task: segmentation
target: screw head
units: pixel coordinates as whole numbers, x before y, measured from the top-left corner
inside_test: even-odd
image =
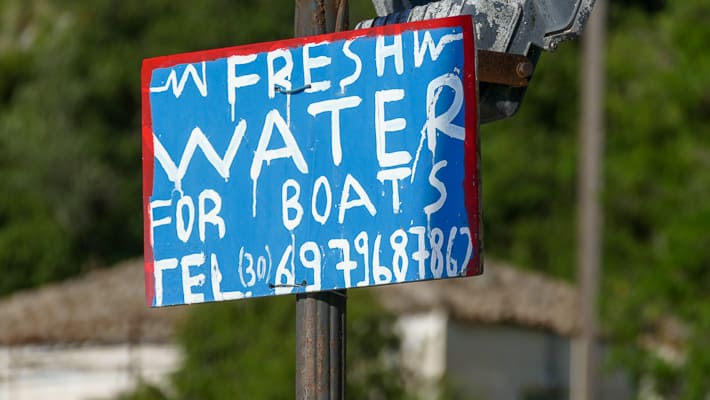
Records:
[[[517,64],[516,68],[516,72],[519,77],[522,78],[527,78],[531,77],[534,71],[534,67],[531,61],[526,61],[525,62],[521,62]]]

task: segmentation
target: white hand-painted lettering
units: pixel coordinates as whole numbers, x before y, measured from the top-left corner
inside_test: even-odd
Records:
[[[173,182],[177,191],[181,191],[181,183],[186,173],[195,151],[199,147],[208,161],[213,166],[220,176],[226,180],[230,177],[230,170],[231,166],[245,133],[247,124],[244,120],[240,120],[234,130],[229,144],[223,157],[219,156],[201,129],[197,126],[192,130],[180,159],[179,165],[176,165],[156,135],[153,133],[153,141],[155,157],[165,172],[169,180]]]
[[[160,93],[165,92],[171,89],[175,98],[180,98],[183,92],[189,77],[191,77],[201,96],[205,98],[208,94],[206,75],[206,64],[203,60],[201,64],[202,73],[202,77],[199,76],[193,64],[189,64],[185,67],[179,83],[177,79],[177,73],[174,68],[171,71],[164,85],[150,88],[150,93]]]
[[[226,95],[218,93],[224,118],[200,123],[201,114],[185,116],[193,125],[183,126],[177,141],[167,137],[170,124],[160,123],[152,134],[154,156],[160,166],[153,177],[164,182],[152,194],[147,208],[150,242],[170,234],[170,246],[156,247],[153,271],[155,305],[204,302],[206,297],[217,301],[265,295],[387,284],[415,279],[441,278],[465,275],[476,246],[470,228],[463,222],[460,199],[449,196],[452,184],[461,185],[461,158],[451,139],[466,140],[462,69],[455,65],[432,74],[429,63],[444,63],[461,50],[462,33],[437,32],[433,29],[402,34],[376,36],[351,46],[358,39],[342,40],[332,47],[326,42],[306,44],[299,48],[272,49],[258,54],[229,56],[218,60],[223,91],[226,65]],[[182,102],[208,96],[207,81],[211,84],[210,102],[217,94],[211,61],[192,64],[182,64],[160,73],[169,75],[149,89],[151,93],[169,92]],[[194,187],[196,179],[242,179],[247,167],[252,186],[251,218],[244,226],[240,218],[249,217],[249,193],[240,188],[249,180]],[[266,201],[279,201],[278,193],[265,192],[281,183],[281,223],[274,204],[261,204]],[[402,77],[406,60],[408,71],[418,84],[400,86],[410,75]],[[185,242],[190,249],[176,258],[166,258]],[[360,82],[363,69],[382,78]],[[392,212],[375,217],[380,207],[388,208],[390,186]],[[251,237],[264,228],[275,232],[273,237]],[[175,102],[172,96],[152,96],[152,100]],[[230,124],[226,132],[212,131],[224,122]],[[415,186],[415,177],[420,159],[425,161]],[[263,107],[251,96],[261,90]],[[252,121],[250,115],[265,119],[260,127]],[[198,147],[205,158],[193,163]],[[375,66],[362,66],[368,56]],[[422,192],[411,202],[412,190]],[[262,108],[251,114],[251,104]],[[273,258],[267,242],[275,248]],[[261,178],[262,192],[257,191]]]
[[[444,237],[443,231],[438,227],[432,229],[429,233],[429,239],[431,250],[430,269],[434,278],[438,279],[443,276],[444,268],[444,258],[442,250],[443,247]]]
[[[303,208],[299,202],[300,194],[301,191],[299,183],[293,179],[287,179],[282,186],[282,221],[285,228],[291,231],[295,229],[301,222],[304,212]],[[293,189],[293,194],[289,196],[289,189]],[[295,215],[291,217],[291,210],[295,211]]]
[[[199,239],[204,243],[206,240],[206,227],[208,223],[214,225],[217,229],[217,235],[220,239],[224,237],[226,233],[226,225],[224,220],[220,215],[222,204],[221,196],[214,189],[205,189],[198,195],[198,209],[196,215],[195,206],[192,196],[182,194],[175,205],[175,228],[178,239],[185,243],[190,240],[195,223],[197,222],[199,233]],[[172,200],[157,200],[152,203],[156,203],[154,208],[161,207],[168,207],[172,205]],[[164,217],[151,226],[158,226],[169,225],[173,219],[169,217]],[[212,204],[208,210],[208,202]]]
[[[393,43],[388,45],[385,44],[385,36],[379,35],[376,39],[376,52],[375,56],[376,60],[376,72],[378,77],[382,77],[384,74],[386,58],[390,57],[394,58],[396,74],[402,75],[404,70],[403,62],[402,41],[401,35],[392,35]]]
[[[350,50],[350,46],[354,40],[345,40],[342,50],[345,56],[352,60],[355,64],[355,69],[353,73],[349,76],[342,79],[339,84],[342,94],[344,91],[346,86],[348,86],[356,82],[360,76],[362,69],[362,62],[359,56]]]
[[[414,64],[417,68],[421,66],[424,60],[424,56],[428,50],[432,61],[436,61],[444,49],[446,45],[455,41],[463,40],[463,35],[462,33],[442,35],[438,43],[434,44],[430,31],[424,31],[424,38],[420,46],[419,33],[421,32],[413,31],[414,47]]]
[[[205,189],[200,194],[198,198],[198,212],[199,236],[201,241],[205,243],[206,229],[206,225],[208,222],[217,227],[218,232],[218,236],[220,239],[224,238],[226,231],[226,227],[223,218],[219,216],[222,206],[222,200],[219,194],[215,190],[209,189]],[[209,211],[206,211],[206,204],[208,200],[214,205]]]
[[[362,99],[357,96],[352,96],[313,103],[308,106],[307,112],[314,117],[323,112],[331,112],[331,150],[333,161],[335,166],[340,166],[342,159],[342,152],[340,130],[340,111],[344,109],[355,108],[361,103]]]
[[[372,263],[373,275],[375,285],[391,283],[392,279],[392,272],[386,266],[380,265],[381,241],[381,234],[377,234],[374,242],[372,254],[373,259]]]
[[[377,212],[374,205],[364,189],[357,179],[354,178],[351,174],[347,174],[343,190],[341,196],[338,219],[339,224],[343,224],[345,216],[345,212],[349,209],[356,207],[363,206],[367,209],[371,216],[374,216]],[[350,198],[350,193],[352,189],[356,193],[358,197],[352,201]]]
[[[452,253],[454,242],[456,238],[456,235],[458,228],[453,226],[450,230],[446,251],[446,271],[448,276],[455,276],[458,272],[458,265],[456,259],[452,257]]]
[[[310,43],[303,46],[303,61],[304,83],[311,86],[305,90],[310,93],[328,90],[331,86],[331,82],[328,80],[313,82],[311,76],[311,70],[321,68],[331,64],[331,58],[326,56],[310,57],[310,50],[315,47],[327,44],[327,42],[314,44]]]
[[[449,161],[443,160],[436,163],[433,167],[430,173],[429,177],[429,181],[430,185],[437,189],[440,195],[438,199],[434,202],[424,207],[424,212],[428,218],[434,213],[440,210],[443,206],[446,201],[447,197],[447,192],[446,185],[440,180],[436,177],[436,173],[440,170],[447,166],[448,162]]]
[[[413,260],[417,262],[418,264],[419,279],[426,279],[425,261],[429,258],[430,252],[426,248],[426,228],[422,226],[414,226],[409,228],[408,232],[417,235],[417,250],[411,255]]]
[[[369,255],[369,240],[368,235],[366,231],[361,231],[356,237],[354,242],[354,246],[357,253],[363,256],[363,260],[364,270],[365,275],[362,281],[358,282],[355,286],[361,287],[370,285],[369,272],[370,272]]]
[[[155,200],[150,202],[149,214],[150,220],[150,243],[152,247],[154,243],[153,240],[155,228],[164,225],[169,225],[172,221],[172,217],[168,216],[155,220],[155,209],[160,208],[169,207],[173,204],[171,199],[167,199],[165,200]]]
[[[268,77],[267,82],[268,84],[267,89],[269,98],[275,98],[275,84],[287,90],[291,90],[292,86],[290,81],[293,68],[293,61],[291,52],[285,49],[278,49],[272,51],[267,54],[267,61]],[[284,65],[279,70],[275,72],[274,67],[274,63],[277,58],[280,58],[284,60]]]
[[[203,286],[206,280],[205,275],[201,273],[196,275],[190,275],[190,268],[202,266],[205,262],[205,257],[204,253],[198,253],[187,255],[182,257],[181,262],[182,280],[184,303],[187,304],[199,303],[204,302],[204,293],[194,293],[192,288]]]
[[[168,259],[156,260],[154,264],[153,275],[154,273],[154,301],[156,306],[163,306],[164,293],[163,274],[166,270],[176,269],[178,266],[178,258],[170,258]]]
[[[178,201],[176,205],[176,232],[179,239],[184,243],[188,241],[191,234],[194,223],[195,215],[195,208],[191,196],[182,196]],[[187,208],[187,225],[185,222],[185,214],[184,209]]]
[[[237,272],[243,287],[248,288],[252,288],[259,283],[260,284],[266,283],[266,278],[270,275],[272,268],[272,260],[270,251],[268,246],[264,246],[265,254],[255,254],[246,250],[244,246],[242,246],[239,251],[237,262]]]
[[[473,252],[473,243],[472,238],[469,227],[460,227],[459,234],[466,235],[467,239],[467,247],[466,254],[464,260],[462,264],[462,274],[465,274]]]
[[[427,119],[425,124],[427,132],[428,146],[433,155],[436,151],[436,136],[437,130],[455,139],[461,140],[465,140],[465,129],[458,125],[452,123],[461,110],[464,101],[463,86],[459,76],[452,74],[446,74],[432,80],[427,87],[427,92],[426,111]],[[448,109],[441,115],[436,115],[436,106],[444,86],[450,87],[454,92],[454,98]]]
[[[331,239],[327,242],[330,249],[340,249],[342,253],[342,260],[335,265],[335,269],[343,271],[343,274],[345,287],[351,287],[351,272],[357,268],[357,263],[353,261],[350,257],[350,245],[348,239]]]
[[[254,286],[257,280],[257,276],[254,270],[254,258],[252,254],[246,251],[242,245],[239,252],[238,263],[238,271],[243,287],[250,287]],[[245,280],[245,272],[249,277],[249,278]]]
[[[252,216],[256,217],[256,190],[263,163],[266,162],[268,166],[272,160],[286,158],[291,158],[298,170],[304,174],[308,173],[308,166],[293,134],[288,126],[277,110],[272,110],[266,115],[264,126],[260,136],[256,151],[255,151],[250,170],[250,176],[253,182],[253,191]],[[275,149],[268,149],[273,134],[274,128],[278,131],[285,145],[283,147]]]
[[[392,260],[392,270],[393,270],[396,282],[404,282],[407,275],[409,259],[406,250],[408,239],[407,233],[402,229],[397,229],[390,237],[390,244],[392,249],[394,250]]]
[[[406,179],[411,173],[411,169],[407,167],[402,167],[385,170],[382,170],[377,173],[377,179],[384,184],[385,181],[391,181],[392,193],[392,206],[394,214],[399,214],[401,210],[400,209],[401,203],[399,190],[400,180]]]
[[[313,270],[313,278],[312,282],[306,286],[306,291],[319,291],[321,288],[321,277],[322,257],[320,249],[316,243],[312,241],[309,241],[300,246],[299,257],[302,265],[306,268]],[[311,254],[311,256],[307,258],[307,254]]]
[[[274,282],[274,290],[275,294],[288,294],[293,291],[295,283],[295,268],[293,260],[293,253],[294,243],[288,245],[283,254],[280,260],[276,270]],[[288,268],[290,263],[290,269]]]
[[[232,300],[241,299],[245,297],[244,293],[240,291],[224,291],[221,289],[222,275],[219,266],[216,254],[211,254],[211,282],[213,297],[215,301]]]
[[[237,88],[255,85],[260,79],[259,75],[255,74],[249,74],[241,76],[236,76],[236,66],[241,65],[248,64],[256,60],[257,56],[255,53],[251,55],[239,56],[230,56],[227,60],[227,89],[228,101],[231,106],[231,120],[235,121],[236,99],[236,90]]]
[[[319,176],[314,183],[311,206],[311,210],[314,220],[324,226],[330,216],[332,205],[332,193],[330,185],[326,177],[324,176]],[[319,213],[317,206],[319,196],[322,187],[325,195],[325,205],[323,213]]]
[[[377,159],[380,167],[384,168],[405,165],[411,161],[411,154],[405,150],[393,152],[387,152],[386,147],[386,133],[391,132],[400,131],[406,129],[406,120],[403,118],[397,118],[390,120],[385,120],[385,103],[403,100],[405,93],[403,89],[389,89],[375,92],[375,128],[376,150]]]

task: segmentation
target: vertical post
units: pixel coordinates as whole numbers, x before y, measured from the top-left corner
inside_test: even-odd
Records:
[[[300,294],[296,298],[296,400],[344,399],[345,350],[346,290],[325,292]],[[295,11],[294,30],[297,37],[324,33],[347,29],[348,11],[348,0],[295,0]]]
[[[597,0],[583,39],[581,121],[579,147],[577,265],[578,284],[580,288],[579,331],[573,342],[571,357],[571,387],[570,400],[591,400],[599,398],[598,356],[597,337],[598,327],[597,306],[600,276],[601,244],[601,213],[600,199],[601,173],[604,123],[603,100],[605,83],[604,74],[604,52],[606,9],[606,0]]]

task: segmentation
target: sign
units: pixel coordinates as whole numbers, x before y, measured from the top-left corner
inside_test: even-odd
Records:
[[[154,307],[475,275],[481,272],[479,191],[474,38],[471,17],[457,17],[147,59],[142,66],[145,269],[147,302]]]

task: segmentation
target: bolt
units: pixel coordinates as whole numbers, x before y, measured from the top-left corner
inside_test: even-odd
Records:
[[[519,77],[524,79],[527,78],[531,77],[534,71],[534,67],[531,61],[525,61],[517,64],[516,68],[516,72]]]

